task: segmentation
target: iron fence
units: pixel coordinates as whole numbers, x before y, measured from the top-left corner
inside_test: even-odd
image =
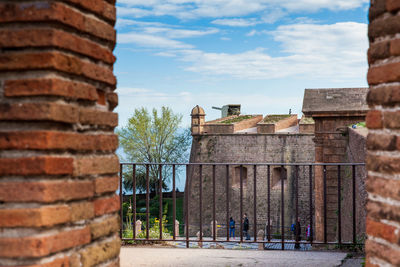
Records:
[[[132,166],[132,213],[135,219],[132,224],[132,237],[127,238],[123,236],[123,209],[121,208],[121,225],[120,234],[122,240],[127,241],[178,241],[185,242],[188,248],[190,242],[207,242],[222,243],[226,242],[241,243],[281,244],[281,249],[285,250],[285,244],[310,244],[327,245],[331,244],[338,245],[361,245],[357,242],[356,229],[356,168],[365,166],[365,163],[120,163],[120,171],[119,194],[121,207],[123,201],[123,176],[124,166]],[[285,225],[284,182],[283,171],[280,181],[281,219],[279,240],[277,240],[272,232],[271,215],[271,166],[278,166],[282,168],[286,166],[294,167],[295,199],[295,218],[299,218],[299,194],[298,190],[299,176],[299,167],[308,168],[309,234],[305,241],[295,237],[295,241],[286,238],[287,229]],[[186,188],[184,196],[185,200],[184,221],[184,237],[178,237],[179,233],[176,232],[176,166],[184,166],[186,170],[186,180],[189,180],[189,167],[197,168],[199,179],[199,200],[198,207],[199,225],[190,225],[189,208],[190,198]],[[346,242],[342,241],[341,167],[350,167],[352,183],[352,242]],[[203,190],[203,166],[212,166],[212,218],[213,226],[211,239],[204,239],[202,234],[196,237],[190,236],[190,227],[198,227],[200,233],[203,233]],[[229,192],[230,184],[230,177],[229,170],[233,166],[240,166],[240,188],[239,211],[241,219],[239,229],[240,238],[232,240],[229,233],[229,215],[230,196]],[[328,241],[327,232],[328,228],[327,219],[327,169],[330,165],[337,168],[337,236],[336,241]],[[243,234],[243,166],[253,167],[253,237],[249,240],[245,240]],[[320,166],[323,170],[323,240],[315,240],[314,229],[313,184],[314,166]],[[217,238],[216,207],[216,167],[226,167],[226,173],[226,212],[225,221],[222,225],[227,235],[223,238]],[[257,230],[260,228],[257,221],[257,170],[260,166],[267,167],[267,222],[265,226],[265,234],[261,239],[257,235]],[[173,208],[172,238],[163,238],[163,188],[163,167],[168,167],[172,169],[172,204]],[[138,166],[142,166],[145,170],[145,200],[146,204],[145,219],[145,238],[138,238],[136,228],[136,173]],[[150,180],[149,175],[151,166],[156,166],[158,170],[158,185],[159,207],[158,238],[150,238]]]

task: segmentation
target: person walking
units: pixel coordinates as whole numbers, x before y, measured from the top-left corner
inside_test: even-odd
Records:
[[[235,238],[235,222],[232,217],[230,217],[229,226],[229,237],[231,237]]]
[[[249,230],[249,221],[247,217],[247,213],[244,214],[243,229],[243,234],[246,238],[246,240],[250,240],[250,236],[248,232]]]

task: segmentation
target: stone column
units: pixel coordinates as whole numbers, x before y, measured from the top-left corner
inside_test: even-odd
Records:
[[[370,88],[368,99],[370,110],[367,116],[367,126],[369,130],[367,141],[367,167],[368,173],[367,186],[368,196],[366,229],[368,237],[366,244],[366,266],[400,266],[400,193],[400,182],[399,178],[400,172],[400,138],[399,134],[400,124],[400,112],[399,108],[400,100],[400,41],[399,36],[400,30],[399,19],[400,2],[393,0],[376,0],[371,2],[369,17],[370,21],[369,30],[370,47],[368,53],[369,66],[368,81]]]
[[[105,263],[109,266],[119,266],[120,239],[116,233],[119,229],[119,199],[115,192],[118,186],[119,161],[115,153],[119,141],[113,131],[118,123],[117,114],[112,112],[118,102],[117,95],[113,92],[116,86],[116,79],[113,73],[114,57],[112,53],[115,44],[116,34],[114,27],[116,16],[115,1],[107,0],[78,1],[74,0],[28,1],[0,1],[0,10],[0,107],[0,266],[91,266]]]
[[[178,237],[179,237],[179,224],[180,224],[178,220],[175,220],[175,236]]]
[[[142,221],[138,220],[135,222],[136,237],[141,233],[142,229],[141,226],[142,228]]]

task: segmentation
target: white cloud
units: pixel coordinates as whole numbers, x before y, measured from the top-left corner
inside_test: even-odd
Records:
[[[261,48],[234,54],[224,53],[211,53],[193,49],[185,49],[181,51],[181,60],[188,63],[186,70],[207,75],[225,75],[245,79],[270,79],[288,77],[297,75],[308,76],[313,79],[319,78],[340,79],[352,79],[361,77],[365,74],[367,65],[365,55],[368,45],[366,24],[348,22],[328,25],[300,24],[281,26],[271,33],[275,40],[281,43],[282,51],[288,55],[272,56]],[[256,34],[254,31],[249,34]]]
[[[174,29],[162,27],[146,27],[145,29],[144,27],[144,32],[150,34],[161,34],[167,37],[167,38],[178,39],[184,38],[199,37],[212,34],[215,34],[219,32],[219,30],[215,28],[210,28],[206,30],[196,30],[178,29]]]
[[[131,43],[144,47],[162,48],[173,49],[186,49],[193,48],[193,46],[182,42],[163,37],[154,35],[134,32],[128,33],[121,33],[117,35],[117,42],[122,44]]]
[[[284,15],[286,11],[291,13],[302,12],[315,12],[322,9],[335,10],[347,10],[365,6],[370,0],[295,0],[225,0],[148,0],[144,1],[138,0],[120,0],[118,7],[118,16],[125,16],[141,17],[152,16],[173,16],[182,19],[207,18],[219,18],[245,16],[266,11],[269,16],[264,16],[265,22],[272,23]],[[274,12],[267,12],[272,9]]]
[[[135,26],[146,27],[144,26],[151,27],[157,27],[166,26],[165,24],[157,22],[148,22],[136,20],[120,18],[117,18],[116,28],[123,28],[127,26]]]
[[[258,21],[254,18],[250,19],[234,18],[232,19],[218,19],[211,22],[211,23],[219,25],[237,27],[247,27],[256,25],[260,23],[259,21]]]
[[[151,92],[151,90],[143,88],[139,88],[125,87],[118,87],[117,90],[118,94],[122,96],[130,95],[130,96],[134,95],[138,95],[147,94]]]
[[[177,55],[175,53],[171,52],[159,52],[154,54],[157,56],[168,57],[176,57]]]

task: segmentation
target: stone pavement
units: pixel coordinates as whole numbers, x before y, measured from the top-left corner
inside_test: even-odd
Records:
[[[203,249],[163,248],[139,247],[121,247],[120,259],[122,267],[151,266],[160,266],[164,267],[173,266],[188,266],[192,267],[199,266],[294,266],[298,267],[302,266],[306,267],[310,266],[323,267],[339,266],[346,257],[346,253],[338,252],[302,251],[267,251],[227,249]]]
[[[258,250],[258,244],[256,243],[245,242],[241,243],[231,242],[219,242],[218,246],[222,247],[226,249],[253,249]],[[270,250],[281,250],[281,243],[265,243],[265,249]],[[177,241],[175,242],[168,242],[168,244],[178,248],[186,248],[186,242],[182,241]],[[213,242],[203,242],[202,248],[215,248],[217,245],[217,243]],[[295,243],[285,243],[285,250],[294,250]],[[311,250],[311,244],[300,244],[300,250]],[[190,248],[199,248],[199,242],[190,242],[189,245]],[[271,239],[271,241],[276,242],[280,242],[280,239]],[[205,237],[204,239],[209,241],[213,239]],[[290,241],[294,242],[294,240],[286,240],[286,242],[290,242]],[[233,240],[239,240],[239,238],[233,238]],[[225,240],[221,238],[220,240]]]

